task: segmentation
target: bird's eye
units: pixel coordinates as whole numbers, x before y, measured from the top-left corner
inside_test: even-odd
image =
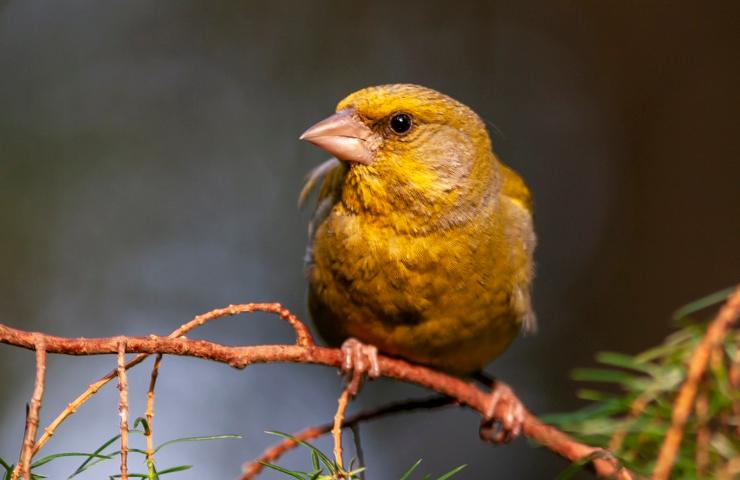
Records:
[[[410,115],[403,113],[396,113],[391,116],[389,123],[389,125],[392,131],[397,134],[403,134],[409,131],[412,125],[412,119]]]

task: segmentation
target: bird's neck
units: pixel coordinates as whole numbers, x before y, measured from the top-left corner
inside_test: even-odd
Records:
[[[401,233],[414,233],[423,234],[430,231],[454,227],[478,219],[482,213],[496,207],[500,191],[501,177],[500,165],[492,154],[491,160],[466,172],[459,173],[459,177],[452,179],[444,176],[450,172],[423,172],[395,169],[391,172],[369,166],[353,167],[347,173],[342,190],[341,205],[348,213],[372,218],[372,222],[389,227]]]

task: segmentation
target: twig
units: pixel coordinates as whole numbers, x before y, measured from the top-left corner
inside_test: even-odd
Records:
[[[248,304],[231,305],[227,307],[213,310],[197,316],[187,323],[181,326],[169,334],[167,338],[178,338],[210,321],[226,316],[231,316],[243,313],[248,313],[260,311],[273,313],[277,314],[291,325],[295,331],[298,345],[315,345],[308,328],[279,303],[250,303]],[[39,440],[34,447],[33,456],[46,444],[60,425],[101,388],[117,376],[117,370],[115,369],[93,383],[64,409],[45,429]],[[125,365],[127,370],[141,363],[150,354],[144,353],[137,356]]]
[[[87,389],[71,402],[67,406],[45,429],[38,441],[34,446],[33,455],[37,454],[39,450],[43,447],[54,434],[59,425],[75,412],[83,404],[101,388],[113,379],[117,377],[118,371],[115,369],[110,372],[95,382],[89,385]],[[129,369],[140,363],[149,355],[147,354],[142,354],[137,356],[125,365],[126,369]]]
[[[36,342],[36,369],[35,384],[27,414],[25,432],[22,449],[18,463],[11,477],[14,480],[19,477],[31,480],[31,463],[36,435],[39,423],[39,414],[43,397],[46,367],[46,351],[44,339],[40,337]]]
[[[736,480],[740,474],[740,458],[736,457],[730,459],[727,463],[717,470],[716,475],[717,480]]]
[[[358,468],[365,468],[365,463],[364,456],[361,439],[360,431],[360,427],[359,423],[355,423],[349,426],[350,430],[351,430],[354,444],[356,458],[358,463]],[[364,470],[361,470],[359,473],[360,480],[365,480]]]
[[[121,480],[128,480],[127,458],[128,452],[128,390],[125,359],[126,349],[126,341],[124,337],[119,342],[118,346],[117,359],[118,382],[119,396],[120,434],[120,464]]]
[[[279,303],[249,303],[245,304],[230,305],[227,307],[213,310],[197,316],[189,322],[183,325],[167,336],[170,338],[177,338],[210,321],[227,316],[232,316],[244,313],[264,312],[277,314],[280,318],[288,322],[294,330],[296,335],[296,344],[300,346],[309,346],[316,345],[307,327],[293,314]]]
[[[270,463],[275,461],[288,451],[296,447],[302,441],[307,441],[321,436],[332,430],[333,423],[315,427],[310,427],[294,435],[292,439],[288,439],[284,440],[278,444],[265,450],[259,458],[251,462],[243,464],[240,480],[252,480],[262,471],[264,467],[263,463]]]
[[[152,335],[147,337],[127,337],[127,353],[153,354],[157,353],[196,357],[221,362],[236,368],[243,368],[251,364],[284,362],[328,365],[335,368],[341,367],[342,359],[341,350],[314,346],[286,345],[227,346],[201,340],[192,340],[185,338],[158,337]],[[419,385],[455,399],[462,405],[467,406],[481,414],[485,414],[489,396],[477,387],[459,378],[418,365],[413,365],[402,360],[379,356],[379,366],[383,376]],[[524,411],[523,434],[570,461],[579,461],[603,450],[579,442],[554,427],[545,424],[529,412]],[[98,338],[67,338],[44,335],[47,345],[47,352],[73,355],[116,354],[118,337]],[[0,325],[0,342],[35,350],[31,333]],[[620,475],[629,479],[630,475],[614,458],[605,458],[601,455],[592,461],[596,472],[602,476]],[[505,414],[503,403],[494,413],[499,418]]]
[[[687,376],[674,404],[671,424],[661,448],[653,474],[654,480],[665,480],[669,478],[675,458],[683,436],[684,427],[692,408],[697,391],[698,385],[706,370],[710,355],[714,348],[721,343],[730,327],[735,323],[740,315],[740,288],[737,288],[730,296],[708,328],[703,338],[692,354],[689,364]]]
[[[734,391],[740,391],[740,333],[735,338],[735,349],[734,358],[730,358],[731,365],[729,371],[729,381],[731,386]],[[734,434],[740,437],[740,398],[736,397],[733,401],[732,407],[733,411]]]
[[[647,390],[634,399],[628,414],[621,427],[614,432],[608,444],[608,447],[611,452],[618,454],[623,444],[630,426],[632,425],[643,412],[647,406],[655,397],[655,391]]]
[[[706,478],[709,471],[710,459],[709,446],[711,434],[708,424],[709,420],[709,403],[706,390],[703,390],[698,394],[695,406],[697,421],[696,448],[696,472],[697,478]]]
[[[162,354],[157,354],[152,369],[147,395],[147,405],[145,415],[147,422],[147,428],[145,429],[146,445],[146,460],[148,469],[150,476],[153,476],[154,470],[154,460],[153,431],[154,399],[154,395],[157,378],[162,359]]]
[[[337,466],[341,472],[344,468],[342,454],[342,441],[341,434],[345,413],[349,402],[351,385],[347,384],[343,389],[338,399],[338,405],[333,424],[332,433],[334,444],[334,455]]]
[[[306,441],[314,439],[331,432],[334,426],[333,422],[319,426],[311,427],[293,435],[294,439],[287,439],[269,448],[258,458],[251,462],[243,464],[241,480],[253,480],[263,469],[263,463],[271,463],[276,461],[284,454],[298,445],[298,441]],[[382,407],[361,412],[347,418],[343,424],[343,428],[351,428],[362,422],[396,414],[422,409],[434,409],[449,406],[455,403],[454,399],[442,396],[435,396],[425,399],[395,402]]]

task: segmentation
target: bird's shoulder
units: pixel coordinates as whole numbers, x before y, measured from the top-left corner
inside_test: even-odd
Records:
[[[502,188],[501,193],[513,201],[514,203],[528,211],[530,215],[533,213],[533,201],[531,193],[521,176],[508,166],[502,164]]]
[[[319,205],[326,199],[338,198],[341,191],[344,177],[348,169],[346,165],[335,158],[330,158],[310,171],[306,177],[306,180],[299,195],[299,206],[303,206],[313,191],[318,189],[318,194],[317,205]]]

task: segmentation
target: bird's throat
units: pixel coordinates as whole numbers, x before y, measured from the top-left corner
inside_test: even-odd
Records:
[[[433,178],[426,179],[421,176],[396,176],[389,178],[372,166],[352,166],[347,173],[342,190],[341,201],[337,206],[347,213],[364,217],[380,226],[385,226],[399,233],[423,234],[464,224],[489,213],[495,207],[499,189],[496,181],[476,182],[471,180],[443,188],[436,188],[440,183]]]

